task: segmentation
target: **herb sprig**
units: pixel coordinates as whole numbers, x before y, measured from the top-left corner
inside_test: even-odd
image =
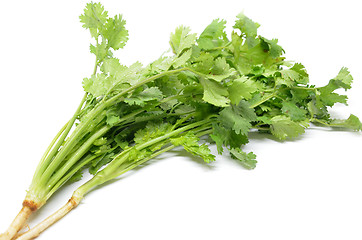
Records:
[[[283,55],[285,50],[278,44],[278,39],[269,39],[257,34],[259,24],[240,13],[237,17],[230,37],[225,31],[226,21],[218,19],[211,22],[199,36],[191,32],[190,28],[183,26],[178,27],[170,36],[171,56],[163,56],[146,66],[138,62],[128,66],[122,65],[114,55],[114,51],[123,48],[128,40],[128,32],[125,27],[126,22],[120,14],[110,18],[101,3],[88,3],[80,19],[83,27],[89,30],[93,41],[89,51],[96,56],[92,75],[83,79],[84,96],[72,118],[62,128],[48,147],[37,168],[23,204],[23,208],[13,223],[0,239],[12,239],[23,226],[30,214],[43,206],[52,195],[63,185],[81,179],[85,169],[95,176],[76,190],[66,205],[45,221],[16,239],[29,239],[35,237],[75,207],[90,190],[116,177],[177,146],[182,146],[185,150],[209,163],[216,159],[206,143],[200,143],[200,138],[207,137],[209,142],[216,145],[218,153],[222,154],[226,151],[246,168],[251,169],[256,167],[256,155],[252,152],[245,152],[242,147],[249,142],[248,135],[253,130],[271,134],[277,139],[282,141],[294,138],[304,133],[310,124],[361,131],[362,125],[358,117],[352,114],[346,119],[332,119],[328,111],[337,103],[347,104],[347,96],[340,94],[338,90],[349,90],[353,79],[347,68],[342,68],[338,73],[326,86],[319,87],[309,84],[309,76],[303,64],[287,61]]]

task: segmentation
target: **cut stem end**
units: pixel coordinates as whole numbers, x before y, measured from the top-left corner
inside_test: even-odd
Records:
[[[0,235],[0,240],[9,240],[13,239],[16,235],[24,226],[27,220],[34,211],[36,211],[37,207],[36,209],[34,202],[31,206],[26,205],[24,200],[22,209],[20,211],[11,224],[8,228],[4,233]]]
[[[77,197],[73,196],[72,196],[65,205],[43,221],[28,231],[24,233],[19,235],[16,239],[19,240],[24,240],[33,239],[37,237],[44,231],[52,225],[58,221],[71,211],[73,209],[78,206],[78,205],[81,200],[82,199]]]

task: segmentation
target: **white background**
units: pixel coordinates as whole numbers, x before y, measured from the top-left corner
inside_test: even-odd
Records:
[[[249,143],[245,149],[257,154],[259,163],[255,170],[249,171],[244,169],[227,155],[218,157],[215,163],[206,165],[183,151],[177,151],[165,154],[144,167],[88,194],[79,207],[43,234],[39,239],[175,239],[189,239],[302,240],[339,239],[362,240],[362,203],[361,186],[362,180],[361,133],[338,131],[333,131],[312,126],[301,138],[288,142],[277,142],[267,135],[251,134]],[[0,231],[4,231],[18,211],[38,161],[47,145],[58,130],[70,117],[77,106],[83,94],[81,80],[92,73],[94,58],[89,52],[90,35],[77,20],[87,1],[13,1],[1,2],[0,14]],[[351,112],[361,117],[362,71],[361,63],[362,43],[360,6],[358,1],[231,1],[227,0],[219,1],[119,1],[103,0],[103,4],[112,16],[121,12],[127,21],[130,37],[128,45],[116,54],[126,65],[138,60],[145,64],[157,58],[168,49],[169,34],[180,24],[190,26],[197,34],[216,17],[226,19],[230,30],[236,15],[242,11],[253,20],[261,24],[259,33],[268,38],[278,38],[280,44],[286,51],[286,58],[305,64],[310,76],[310,82],[320,87],[336,75],[341,67],[348,66],[355,80],[352,90],[348,92],[350,106],[338,106],[332,113],[338,117],[347,117]],[[68,187],[55,194],[48,204],[35,215],[31,226],[64,204],[77,184]]]

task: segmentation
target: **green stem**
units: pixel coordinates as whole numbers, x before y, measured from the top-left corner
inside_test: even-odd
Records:
[[[311,118],[310,121],[311,122],[316,122],[329,127],[332,127],[333,125],[327,123],[321,120],[315,118]]]
[[[153,76],[143,80],[136,84],[110,98],[105,101],[101,101],[98,105],[89,112],[85,118],[87,120],[80,122],[76,129],[73,132],[66,142],[64,142],[65,138],[68,134],[83,104],[86,99],[87,94],[85,95],[79,108],[72,118],[57,145],[49,155],[47,159],[48,163],[46,169],[42,173],[38,175],[40,179],[36,179],[35,185],[41,189],[45,186],[49,187],[48,183],[52,176],[63,162],[64,160],[79,140],[86,133],[90,123],[100,115],[101,115],[102,111],[116,102],[122,100],[124,95],[134,90],[143,85],[153,81],[164,76],[178,73],[184,71],[194,71],[188,68],[182,68],[168,71]],[[52,185],[56,184],[55,180],[51,180]],[[59,147],[64,144],[60,150],[59,151]],[[61,173],[57,176],[58,180]]]
[[[108,132],[110,128],[107,124],[99,130],[94,134],[70,157],[61,168],[56,171],[51,177],[47,185],[47,188],[50,189],[67,173],[72,166],[76,164],[76,163],[90,148],[93,144],[95,140],[99,139],[102,136],[107,132]]]
[[[66,128],[68,124],[68,121],[60,130],[57,134],[53,139],[46,150],[41,159],[35,171],[34,175],[34,179],[39,177],[39,174],[42,173],[47,166],[47,164],[45,164],[45,161],[49,153],[58,139],[64,131]]]
[[[90,180],[84,184],[79,188],[75,191],[74,196],[81,198],[88,192],[95,187],[105,182],[110,180],[119,175],[120,167],[128,158],[129,153],[131,148],[125,151],[124,151],[114,158],[111,163],[108,164],[104,169],[99,172]],[[151,140],[142,144],[135,145],[133,148],[137,150],[141,150],[150,146],[158,143],[183,132],[193,129],[197,127],[201,127],[207,124],[207,128],[210,128],[209,124],[211,123],[211,119],[206,119],[188,125],[172,131],[157,138]],[[148,159],[152,159],[150,158],[155,154],[159,152],[159,151],[151,155]],[[199,129],[200,132],[204,129]],[[207,130],[210,131],[210,129]]]
[[[122,99],[122,96],[143,85],[147,83],[155,80],[161,77],[171,74],[177,73],[186,70],[186,68],[181,68],[179,69],[173,70],[161,73],[146,79],[140,82],[121,92],[97,106],[92,110],[88,114],[87,119],[83,122],[80,123],[62,149],[62,150],[54,159],[51,164],[47,169],[45,174],[43,174],[41,182],[45,182],[49,179],[51,175],[59,165],[62,161],[68,152],[74,145],[78,138],[93,119],[97,117],[104,109],[110,106],[121,99]]]
[[[54,193],[56,191],[63,185],[78,171],[87,164],[92,161],[99,156],[95,155],[91,155],[84,158],[84,159],[71,169],[71,171],[70,171],[59,180],[57,182],[54,186],[49,192],[46,197],[46,199],[49,199]]]
[[[308,90],[314,91],[318,88],[301,87],[302,86],[292,86],[289,88],[293,89]]]
[[[250,106],[250,108],[254,108],[258,106],[272,98],[276,96],[276,95],[275,91],[274,93],[268,95],[256,103]]]
[[[135,148],[138,150],[148,147],[158,142],[179,134],[183,132],[194,128],[202,125],[210,123],[212,121],[209,119],[205,119],[185,126],[172,131],[162,136],[151,140],[147,142],[136,146]]]
[[[34,179],[32,179],[36,181],[35,184],[38,185],[39,178],[41,178],[40,182],[45,180],[43,176],[47,176],[51,174],[47,173],[53,162],[53,158],[58,152],[60,147],[64,142],[65,139],[68,135],[74,123],[78,116],[78,114],[81,110],[84,103],[86,99],[88,94],[86,93],[83,97],[76,111],[73,116],[67,124],[66,128],[63,132],[61,136],[58,140],[57,143],[49,154],[45,160],[40,163],[42,165],[36,175]]]

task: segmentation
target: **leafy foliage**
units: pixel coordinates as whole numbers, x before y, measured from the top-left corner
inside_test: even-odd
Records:
[[[209,163],[214,161],[215,157],[205,143],[201,144],[199,139],[205,136],[216,145],[219,155],[228,150],[231,157],[248,169],[253,169],[256,165],[256,156],[253,152],[245,153],[242,148],[249,141],[248,136],[250,131],[259,131],[272,134],[276,140],[283,141],[302,135],[307,127],[313,123],[329,127],[362,131],[362,125],[357,116],[351,114],[348,119],[332,119],[327,111],[337,103],[347,104],[347,96],[339,94],[338,91],[350,89],[353,79],[347,68],[342,68],[335,78],[331,79],[326,86],[317,87],[309,84],[309,76],[304,66],[300,63],[292,63],[284,59],[284,50],[278,43],[278,39],[268,39],[257,34],[260,25],[241,13],[237,16],[230,36],[225,31],[227,21],[218,19],[212,21],[198,37],[189,27],[181,26],[171,33],[169,41],[173,56],[163,55],[146,66],[138,62],[126,67],[113,55],[113,51],[123,48],[128,40],[128,32],[125,26],[126,22],[120,14],[110,18],[101,3],[87,3],[80,19],[83,27],[90,31],[93,42],[90,46],[90,52],[95,55],[96,61],[93,74],[83,79],[85,97],[80,107],[68,124],[69,128],[61,132],[57,145],[41,162],[35,174],[28,196],[38,196],[34,201],[43,202],[61,186],[66,182],[79,180],[82,176],[82,171],[87,168],[98,179],[85,184],[95,184],[83,189],[89,189],[121,174],[176,146],[182,146],[185,150]],[[75,126],[73,133],[69,134],[71,126]]]
[[[110,48],[115,49],[123,47],[128,35],[121,17],[109,18],[100,4],[87,5],[81,20],[85,27],[90,29],[92,37],[101,37],[103,46],[95,47],[92,52],[96,54],[101,72],[83,80],[84,90],[96,97],[116,96],[123,91],[127,92],[120,101],[128,105],[120,110],[112,110],[106,120],[108,126],[116,127],[126,112],[132,113],[139,109],[142,111],[134,119],[138,126],[127,140],[127,145],[134,144],[133,155],[149,156],[168,145],[183,146],[185,150],[211,163],[215,159],[205,144],[200,145],[197,131],[193,128],[181,132],[176,136],[171,134],[179,129],[199,123],[204,119],[209,119],[208,124],[201,125],[216,145],[219,155],[227,148],[232,158],[239,160],[245,167],[251,169],[256,166],[255,153],[244,153],[241,147],[248,142],[248,134],[253,129],[272,134],[278,140],[283,141],[300,136],[311,123],[321,124],[326,126],[361,130],[361,123],[357,117],[353,115],[344,120],[331,119],[327,109],[337,103],[347,104],[347,96],[336,93],[337,88],[347,90],[351,88],[352,78],[347,68],[342,68],[336,77],[330,80],[326,86],[318,87],[309,84],[309,76],[303,64],[287,62],[283,56],[284,50],[278,43],[277,39],[268,39],[257,34],[260,25],[241,13],[236,18],[230,38],[225,31],[227,21],[218,19],[212,21],[198,37],[189,27],[180,26],[171,34],[169,43],[174,56],[162,56],[145,67],[137,63],[129,67],[124,66],[108,52]],[[159,138],[163,138],[153,148],[149,146],[142,150],[135,147]],[[129,92],[126,90],[139,83],[143,84]],[[143,121],[149,123],[141,125]]]

